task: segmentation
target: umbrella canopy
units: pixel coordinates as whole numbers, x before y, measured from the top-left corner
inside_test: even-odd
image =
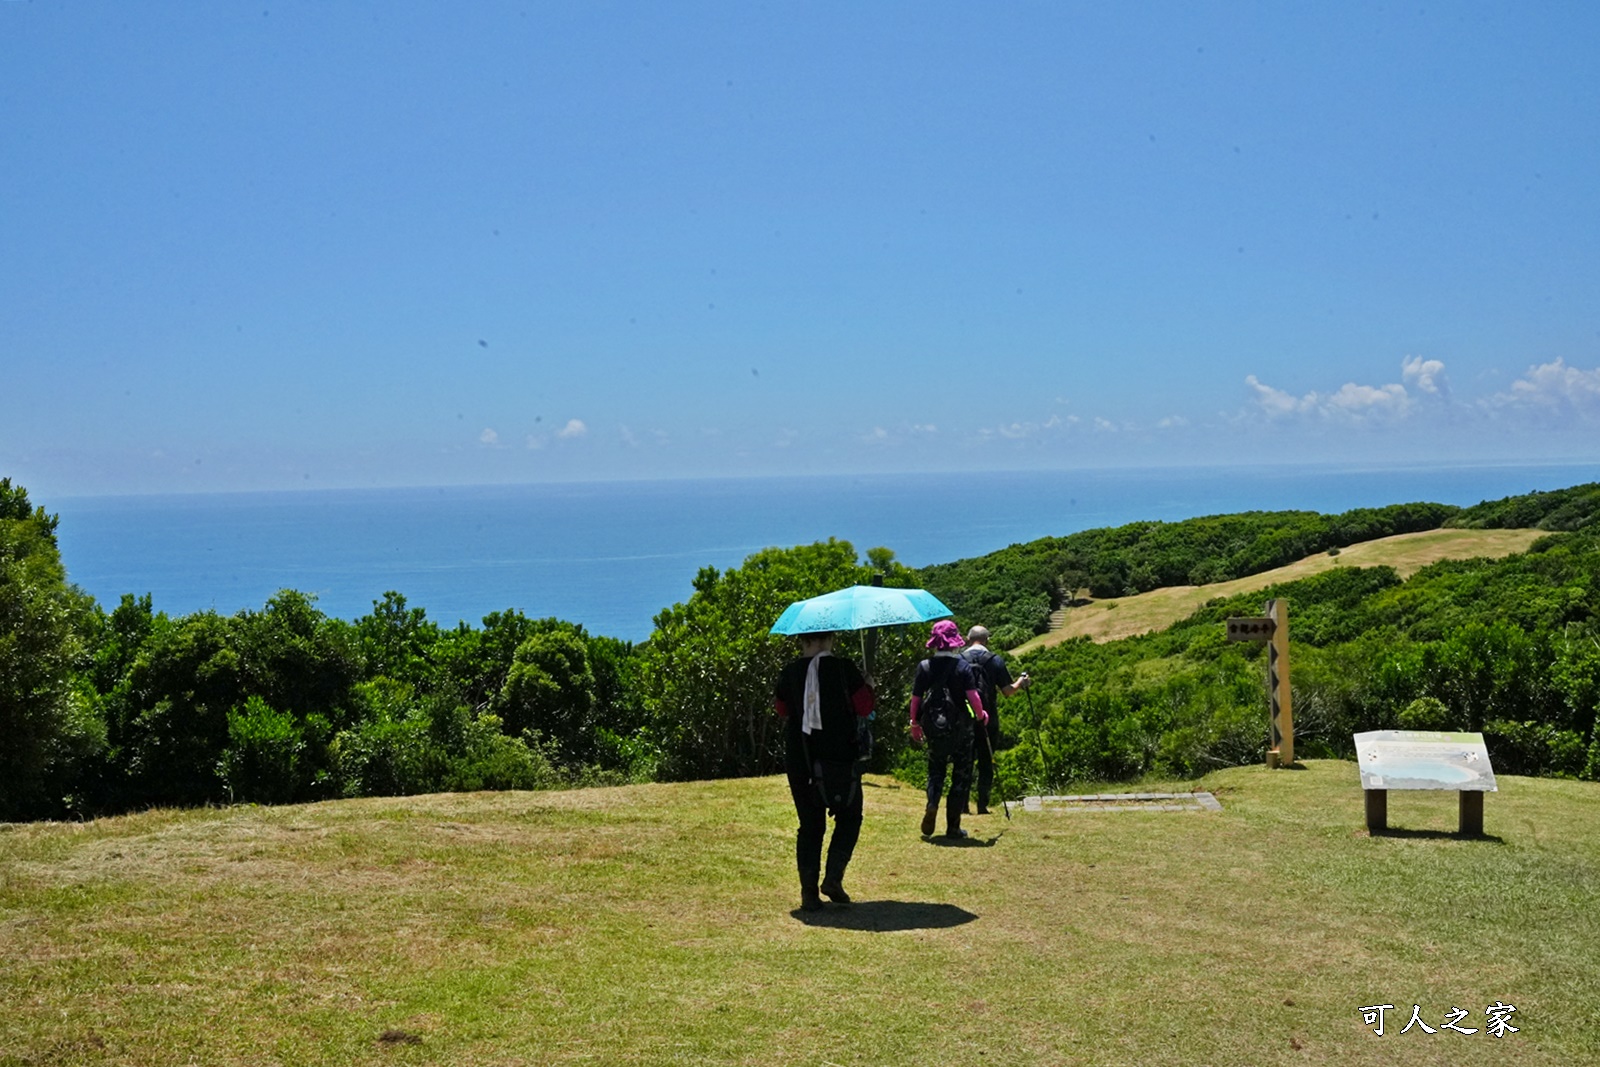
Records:
[[[779,617],[769,632],[788,635],[818,632],[859,630],[876,627],[922,622],[952,615],[952,611],[926,590],[857,585],[793,603]]]

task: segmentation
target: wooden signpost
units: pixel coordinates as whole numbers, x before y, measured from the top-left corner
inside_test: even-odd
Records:
[[[1266,680],[1269,702],[1270,731],[1266,762],[1269,767],[1291,766],[1294,762],[1292,705],[1289,670],[1289,628],[1287,600],[1275,599],[1266,602],[1263,616],[1230,618],[1226,621],[1228,641],[1262,642],[1268,645]]]

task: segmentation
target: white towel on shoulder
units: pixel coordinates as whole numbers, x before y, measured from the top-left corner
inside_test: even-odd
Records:
[[[825,651],[811,658],[807,668],[803,700],[802,733],[809,734],[822,729],[820,706],[819,664],[820,659],[831,654]]]

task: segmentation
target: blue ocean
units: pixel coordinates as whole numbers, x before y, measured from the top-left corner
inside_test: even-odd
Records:
[[[60,514],[59,543],[71,579],[109,608],[125,593],[152,594],[155,607],[175,616],[212,608],[224,614],[259,608],[280,588],[314,594],[322,611],[349,620],[367,613],[386,590],[395,590],[447,627],[505,609],[581,622],[592,632],[635,641],[648,637],[657,611],[688,598],[699,568],[736,566],[753,551],[837,537],[865,549],[884,545],[914,567],[979,555],[1022,541],[1141,520],[1172,520],[1250,510],[1303,509],[1328,512],[1417,500],[1462,504],[1600,480],[1597,464],[1469,467],[1247,467],[852,476],[74,498],[35,501]]]

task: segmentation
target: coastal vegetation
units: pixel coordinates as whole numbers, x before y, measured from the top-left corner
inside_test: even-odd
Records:
[[[1497,769],[1514,773],[1600,778],[1594,707],[1600,702],[1599,486],[1590,485],[1459,508],[1422,502],[1342,513],[1259,512],[1087,531],[918,571],[901,566],[887,548],[860,555],[843,541],[764,550],[729,570],[702,569],[689,600],[661,611],[650,639],[638,645],[591,633],[574,621],[529,618],[511,607],[473,625],[439,626],[394,591],[355,621],[327,617],[304,593],[283,589],[258,610],[168,617],[145,595],[128,594],[108,610],[67,583],[55,538],[56,520],[7,479],[0,488],[0,820],[80,816],[144,808],[712,778],[772,773],[781,765],[768,687],[793,644],[766,631],[786,603],[882,575],[889,585],[927,585],[956,610],[957,622],[990,624],[1000,648],[1024,644],[1051,612],[1079,598],[1258,575],[1268,585],[1206,600],[1158,631],[1099,643],[1080,638],[1029,651],[1021,660],[1039,685],[1001,704],[1006,737],[997,779],[1009,796],[1089,779],[1193,775],[1261,759],[1265,733],[1261,649],[1223,641],[1221,620],[1259,612],[1263,596],[1291,602],[1297,747],[1303,756],[1348,756],[1352,731],[1398,725],[1483,730]],[[1402,533],[1512,529],[1547,531],[1503,558],[1445,559],[1404,575],[1391,566],[1350,566],[1327,554]],[[873,653],[881,715],[873,767],[916,781],[920,766],[899,725],[926,628],[884,630]],[[1314,555],[1340,563],[1315,574],[1271,576],[1272,568]]]

